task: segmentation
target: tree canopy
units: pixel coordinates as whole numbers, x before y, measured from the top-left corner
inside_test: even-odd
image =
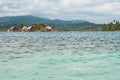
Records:
[[[101,30],[104,31],[120,31],[120,22],[115,20],[112,20],[114,21],[107,24],[103,24],[101,27]]]

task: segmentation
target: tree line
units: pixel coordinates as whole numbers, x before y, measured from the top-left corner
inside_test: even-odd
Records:
[[[115,20],[112,21],[112,22],[105,24],[102,25],[101,28],[102,31],[120,31],[120,22]]]

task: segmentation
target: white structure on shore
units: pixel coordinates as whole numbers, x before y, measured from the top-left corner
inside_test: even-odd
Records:
[[[27,30],[27,26],[23,26],[21,29],[21,31],[26,32]]]
[[[33,32],[33,26],[29,26],[27,29],[27,31],[31,32],[32,30]]]
[[[46,32],[51,32],[52,31],[52,27],[51,26],[47,26],[41,31]]]
[[[22,31],[26,32],[30,32],[33,31],[33,27],[31,26],[23,26],[21,30]]]
[[[14,26],[12,27],[11,28],[6,31],[8,32],[16,32],[17,30],[18,29]]]

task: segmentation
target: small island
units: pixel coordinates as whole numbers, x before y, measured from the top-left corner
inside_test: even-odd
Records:
[[[8,32],[49,32],[58,31],[54,28],[56,27],[54,25],[46,24],[42,24],[44,23],[40,24],[36,24],[30,25],[21,24],[19,28],[15,26],[10,27],[7,31]]]

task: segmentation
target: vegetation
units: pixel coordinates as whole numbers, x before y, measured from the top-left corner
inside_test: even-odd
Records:
[[[37,31],[42,31],[42,29],[43,29],[47,26],[51,26],[53,30],[54,28],[55,30],[55,26],[53,25],[41,23],[42,24],[34,24],[32,25],[34,30]]]
[[[11,27],[14,26],[17,28],[20,28],[22,22],[23,25],[27,25],[30,26],[28,25],[34,26],[35,30],[38,31],[42,29],[42,27],[44,27],[47,23],[47,25],[52,24],[52,28],[53,27],[55,26],[55,30],[56,29],[59,31],[99,31],[101,27],[101,24],[95,24],[87,21],[77,20],[62,20],[56,19],[54,20],[43,18],[31,16],[30,15],[28,16],[18,16],[4,17],[0,17],[0,29],[1,31],[5,31]],[[43,24],[44,23],[46,24]]]
[[[119,21],[115,21],[114,19],[114,21],[107,24],[103,24],[101,27],[101,30],[104,31],[120,31],[120,22]]]
[[[70,24],[62,25],[62,27],[58,27],[58,30],[61,31],[100,31],[101,24],[88,23],[84,22],[86,23],[79,23],[71,24],[73,23]]]

